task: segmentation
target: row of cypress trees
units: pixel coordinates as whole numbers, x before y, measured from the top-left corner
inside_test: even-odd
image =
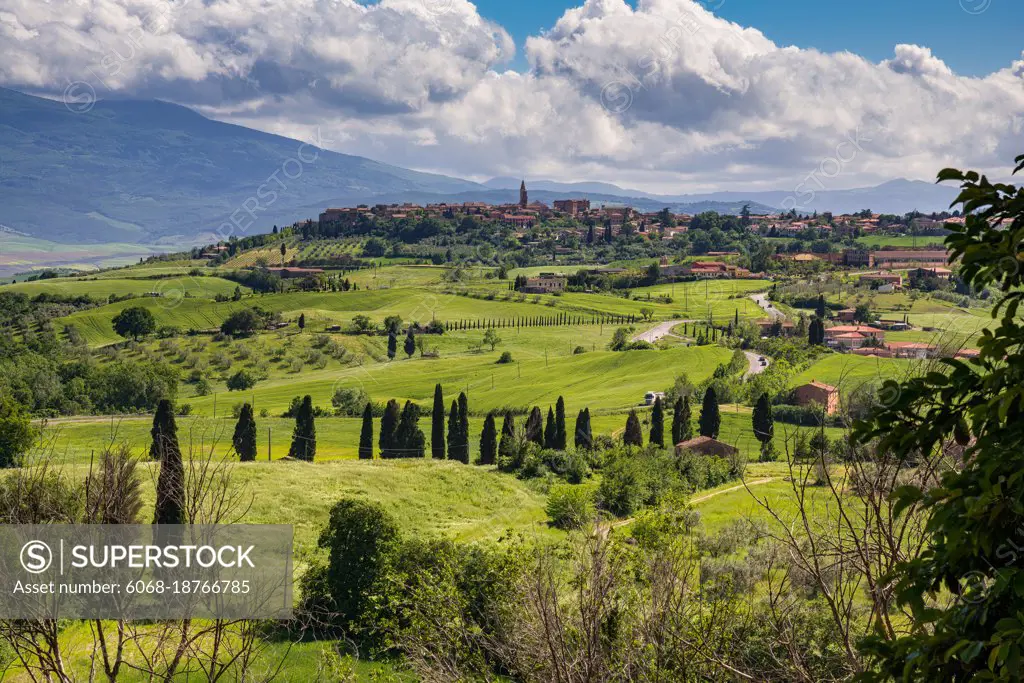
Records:
[[[449,459],[469,464],[469,421],[468,398],[462,391],[445,414],[443,388],[439,383],[435,388],[431,419],[431,457],[435,459]],[[381,422],[380,449],[381,457],[423,457],[425,449],[423,436],[416,425],[419,417],[418,408],[409,401],[399,415],[397,402],[390,401]],[[546,423],[539,407],[533,407],[525,424],[525,438],[545,449],[566,450],[568,443],[565,402],[561,395],[553,408],[549,407]],[[498,456],[510,454],[515,433],[514,417],[510,414],[505,414],[500,433],[497,427],[497,413],[492,411],[486,415],[480,438],[480,455],[477,463],[485,465],[496,464]],[[363,413],[359,450],[360,459],[374,458],[373,439],[373,407],[368,403]],[[574,445],[578,448],[593,448],[593,441],[589,408],[585,408],[577,415]]]
[[[446,331],[453,331],[496,328],[526,328],[531,327],[596,325],[609,324],[627,325],[635,323],[637,319],[635,315],[610,315],[588,316],[574,315],[567,313],[561,313],[554,316],[538,316],[518,317],[510,319],[484,319],[462,320],[445,323],[444,327]]]
[[[692,416],[691,407],[688,399],[680,397],[674,401],[671,426],[671,446],[693,438]],[[712,387],[708,387],[705,393],[698,423],[700,435],[716,439],[720,430],[721,420],[716,393]],[[665,448],[665,411],[663,399],[659,395],[655,400],[651,415],[651,424],[648,437],[648,443]],[[628,415],[623,439],[624,445],[643,446],[643,433],[638,414],[633,410]]]

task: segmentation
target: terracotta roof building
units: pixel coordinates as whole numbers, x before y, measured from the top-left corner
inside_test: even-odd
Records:
[[[796,404],[802,406],[817,404],[823,406],[828,414],[834,414],[839,408],[839,392],[836,387],[813,380],[808,383],[794,389],[793,394]]]

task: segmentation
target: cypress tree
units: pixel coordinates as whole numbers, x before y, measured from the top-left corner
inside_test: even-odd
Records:
[[[465,464],[469,464],[470,444],[468,405],[468,398],[464,392],[460,392],[458,399],[458,406],[459,410],[458,419],[459,443],[459,450],[456,459]]]
[[[389,332],[387,349],[387,353],[389,360],[394,360],[397,354],[397,337],[393,332]]]
[[[585,408],[578,413],[574,440],[574,444],[577,449],[591,450],[593,446],[593,441],[590,422],[589,408]]]
[[[305,317],[304,313],[301,313],[298,320],[298,328],[302,331],[304,330],[306,323]]]
[[[649,436],[649,443],[654,444],[660,447],[664,448],[664,412],[662,404],[662,398],[659,396],[656,398],[651,417],[651,426]]]
[[[368,401],[363,412],[358,455],[359,459],[368,460],[373,459],[373,422],[372,405]]]
[[[635,410],[631,410],[628,416],[623,439],[626,446],[643,446],[642,428],[639,419]]]
[[[555,441],[556,443],[557,428],[555,422],[554,412],[549,405],[549,410],[547,417],[544,433],[544,448],[549,449],[556,449]]]
[[[414,355],[416,348],[416,344],[412,327],[410,324],[404,344],[404,351],[410,359]]]
[[[447,448],[447,454],[449,459],[457,459],[458,449],[458,435],[459,431],[458,404],[456,399],[453,399],[450,409],[448,419]]]
[[[826,306],[825,299],[823,295],[819,295],[818,299],[816,303],[816,307],[815,312],[818,317],[823,320],[826,316]]]
[[[257,453],[256,431],[257,432],[252,404],[244,403],[237,421],[232,439],[232,443],[235,451],[239,456],[241,462],[248,462],[255,461]]]
[[[773,417],[771,407],[767,393],[763,393],[758,400],[753,412],[752,418],[753,428],[755,436],[761,443],[761,460],[764,461],[768,460],[771,452],[770,446],[774,433]]]
[[[396,400],[391,399],[387,404],[381,420],[380,432],[378,442],[381,459],[391,459],[397,457],[396,453],[397,441],[396,437],[400,418],[400,406]]]
[[[180,452],[176,430],[176,425],[172,402],[165,399],[160,401],[154,415],[151,431],[151,444],[149,452],[150,458],[154,460],[161,460],[166,452],[173,450]]]
[[[395,443],[396,457],[403,458],[423,458],[425,449],[425,437],[418,425],[420,414],[419,406],[411,401],[407,401],[402,411],[399,424],[395,436]]]
[[[699,420],[700,435],[714,439],[717,439],[720,430],[721,420],[716,394],[713,387],[708,387],[705,393]]]
[[[491,465],[495,464],[497,455],[497,436],[494,412],[490,412],[486,417],[482,431],[480,441],[480,452],[478,464],[483,465]]]
[[[515,434],[514,418],[510,413],[506,413],[504,417],[498,452],[503,462],[506,459],[511,457],[514,444]]]
[[[445,449],[445,416],[442,387],[439,382],[435,387],[432,414],[432,420],[431,443],[432,457],[435,459],[444,459],[446,454]]]
[[[154,443],[150,453],[160,460],[160,471],[157,484],[154,524],[185,524],[185,481],[182,457],[178,442],[176,427],[171,402],[164,398],[158,405],[154,422],[153,433]]]
[[[526,423],[525,430],[526,439],[540,446],[543,446],[543,419],[539,407],[534,406],[531,411]]]
[[[288,457],[309,462],[313,462],[315,458],[316,446],[316,438],[314,412],[311,396],[307,394],[303,399],[296,414],[296,421]]]
[[[673,445],[690,440],[692,436],[691,411],[690,404],[687,398],[681,397],[676,400],[674,406],[672,428],[672,433]]]
[[[566,426],[565,403],[563,397],[559,396],[556,403],[555,418],[555,449],[564,451],[567,447],[567,433]]]

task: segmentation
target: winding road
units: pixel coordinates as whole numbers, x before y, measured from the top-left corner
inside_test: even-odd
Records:
[[[654,343],[660,339],[671,334],[671,330],[676,326],[690,321],[680,319],[661,322],[654,327],[634,337],[631,341],[644,341],[650,343]]]
[[[750,377],[764,372],[767,368],[771,361],[769,358],[765,357],[766,363],[765,365],[761,365],[760,360],[761,356],[756,353],[748,351],[744,351],[744,355],[747,357],[748,363],[748,369],[744,374],[744,378]]]
[[[749,298],[755,302],[761,308],[772,318],[785,318],[785,315],[771,304],[768,300],[766,294],[762,293],[755,294],[751,294]]]

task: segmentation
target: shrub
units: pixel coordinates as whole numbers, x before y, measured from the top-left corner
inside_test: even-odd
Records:
[[[400,542],[398,525],[392,516],[378,503],[344,498],[332,507],[329,519],[318,540],[319,547],[327,551],[327,564],[313,566],[302,578],[303,609],[330,623],[348,635],[362,634],[372,638],[380,626],[376,611],[390,602],[382,598],[388,593],[390,569],[394,564]]]
[[[593,488],[585,485],[560,484],[553,487],[550,492],[546,508],[551,524],[557,528],[569,530],[581,528],[588,523],[594,520],[596,513]]]
[[[335,392],[331,400],[332,404],[335,408],[338,415],[345,416],[356,417],[361,416],[365,405],[370,402],[370,397],[362,388],[338,388]]]
[[[504,351],[501,355],[496,363],[499,364],[508,364],[513,362],[513,357],[510,351]]]
[[[243,369],[232,375],[227,381],[226,385],[229,391],[243,391],[252,388],[256,383],[256,378],[247,371]]]

